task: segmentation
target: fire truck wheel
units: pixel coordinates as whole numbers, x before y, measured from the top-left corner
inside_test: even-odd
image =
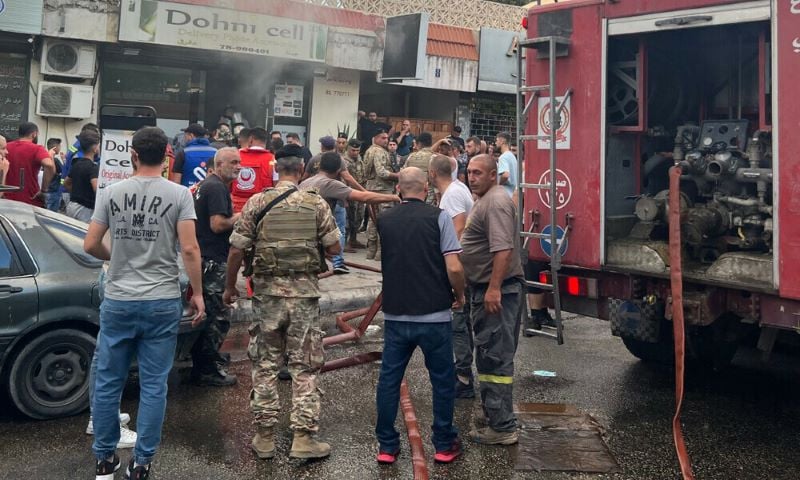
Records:
[[[622,337],[625,346],[629,352],[644,362],[662,365],[672,365],[674,357],[670,335],[669,341],[662,340],[656,343],[647,342],[629,337]]]

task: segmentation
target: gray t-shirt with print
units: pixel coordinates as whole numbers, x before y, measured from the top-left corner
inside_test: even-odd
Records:
[[[133,176],[128,179],[99,190],[92,221],[108,226],[111,242],[111,258],[104,287],[104,296],[111,299],[124,301],[173,299],[181,296],[179,281],[179,270],[177,258],[177,225],[179,221],[196,219],[192,197],[187,188],[160,177]]]

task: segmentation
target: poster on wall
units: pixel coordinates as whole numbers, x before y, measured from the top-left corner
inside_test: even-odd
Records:
[[[299,118],[303,118],[303,86],[289,85],[276,85],[275,90],[273,115],[283,117]]]
[[[317,62],[325,62],[327,51],[328,26],[300,21],[288,18],[223,8],[158,0],[125,0],[122,4],[120,19],[119,40],[267,56]]]
[[[133,136],[135,132],[131,130],[104,130],[102,134],[101,147],[101,158],[98,177],[98,189],[102,189],[108,186],[131,177],[134,173],[131,158],[130,147]]]
[[[571,143],[571,108],[569,98],[565,106],[561,111],[560,118],[560,124],[556,132],[556,148],[560,150],[565,149],[570,149]],[[551,135],[551,107],[549,98],[538,98],[538,135]],[[543,140],[538,140],[538,149],[550,149],[550,138]],[[557,108],[565,97],[556,97]]]

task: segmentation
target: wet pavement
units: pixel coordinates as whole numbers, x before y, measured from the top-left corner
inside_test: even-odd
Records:
[[[618,339],[610,335],[607,323],[587,318],[568,317],[566,328],[567,345],[559,346],[545,338],[520,339],[515,380],[515,401],[524,402],[568,403],[593,416],[604,429],[606,442],[622,468],[622,473],[610,475],[523,472],[514,470],[513,447],[483,447],[464,441],[465,456],[450,467],[433,464],[430,440],[431,392],[420,355],[415,355],[407,377],[420,426],[432,479],[539,479],[679,479],[670,426],[674,397],[671,372],[645,365],[630,355]],[[324,392],[321,436],[334,445],[330,459],[308,463],[287,460],[291,439],[285,417],[279,432],[277,457],[271,461],[257,461],[248,447],[253,431],[248,410],[249,368],[239,351],[231,370],[239,376],[240,384],[231,388],[204,388],[182,384],[178,367],[171,377],[167,414],[162,443],[151,477],[157,479],[408,479],[413,477],[402,417],[398,415],[403,453],[395,467],[379,467],[374,461],[374,394],[379,367],[376,363],[325,373],[322,382]],[[724,373],[696,374],[687,379],[684,425],[697,479],[797,479],[799,462],[800,418],[798,373],[786,363],[778,370],[765,370],[748,356],[740,356],[738,364]],[[91,438],[83,433],[89,415],[42,422],[28,420],[14,413],[7,399],[0,399],[0,479],[63,479],[92,478]],[[380,332],[370,334],[358,347],[331,347],[327,353],[329,359],[380,348]],[[473,401],[458,401],[456,423],[464,435],[471,427]],[[123,395],[123,410],[131,413],[135,421],[137,385],[134,377]],[[289,407],[290,385],[281,383],[282,405]],[[555,378],[534,377],[533,370],[555,371]],[[129,458],[130,449],[121,453],[124,462]]]

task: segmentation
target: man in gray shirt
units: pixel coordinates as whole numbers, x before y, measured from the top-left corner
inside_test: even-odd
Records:
[[[315,189],[329,204],[332,211],[338,212],[340,207],[344,209],[346,202],[353,201],[370,204],[400,202],[399,197],[395,195],[356,190],[346,185],[339,179],[341,174],[346,168],[340,155],[334,151],[321,154],[319,165],[319,173],[303,181],[300,185],[301,190]],[[333,269],[334,274],[349,274],[349,268],[345,265],[343,254],[333,257],[334,264]],[[346,227],[348,223],[344,222],[338,226],[341,234],[340,240],[342,251],[347,237]]]
[[[97,362],[92,410],[95,436],[93,447],[96,458],[96,475],[98,479],[113,478],[113,472],[119,468],[119,459],[115,452],[120,433],[118,414],[121,396],[133,357],[137,357],[141,387],[137,427],[139,433],[133,455],[127,468],[126,478],[140,480],[148,477],[151,463],[159,444],[166,405],[167,377],[172,367],[182,309],[176,246],[179,241],[184,264],[194,293],[190,301],[195,313],[193,325],[199,325],[205,309],[202,295],[200,253],[195,233],[195,215],[192,197],[186,187],[167,181],[161,175],[168,139],[161,129],[149,126],[138,131],[131,141],[131,158],[138,170],[135,176],[99,191],[94,213],[84,244],[86,252],[100,259],[110,261],[100,313],[100,327],[95,354]],[[111,236],[111,249],[104,245],[102,240],[107,231]]]

